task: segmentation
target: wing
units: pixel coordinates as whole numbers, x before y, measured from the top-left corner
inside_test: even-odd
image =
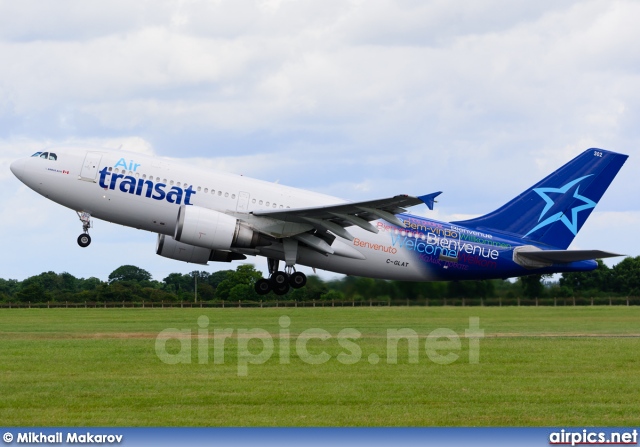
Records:
[[[405,224],[394,215],[407,212],[405,208],[424,203],[432,210],[436,198],[442,192],[437,192],[417,197],[405,195],[400,195],[389,198],[360,202],[355,202],[324,206],[271,211],[267,210],[261,211],[255,211],[250,213],[257,217],[272,219],[293,224],[303,224],[303,228],[310,226],[323,232],[330,231],[338,236],[350,240],[355,239],[345,228],[351,226],[357,226],[373,233],[377,233],[378,229],[369,222],[371,221],[381,219],[393,225],[405,228]]]

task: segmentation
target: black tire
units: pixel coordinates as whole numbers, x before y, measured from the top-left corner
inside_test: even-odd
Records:
[[[88,234],[84,233],[86,234],[82,234],[78,237],[77,242],[80,247],[84,248],[88,247],[91,243],[91,238]]]
[[[261,278],[255,283],[254,288],[257,294],[260,295],[264,295],[268,294],[271,290],[271,286],[268,280]]]
[[[288,283],[285,283],[285,284],[273,289],[273,292],[277,295],[281,296],[287,294],[289,291],[290,287]]]
[[[273,275],[272,274],[269,280],[272,288],[274,291],[284,285],[288,285],[289,280],[289,276],[284,272],[280,271],[276,271]]]
[[[307,278],[305,274],[301,272],[296,272],[291,275],[289,279],[289,283],[292,288],[297,289],[301,288],[305,286],[307,282]]]

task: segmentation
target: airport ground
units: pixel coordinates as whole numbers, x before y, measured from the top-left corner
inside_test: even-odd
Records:
[[[491,308],[429,307],[238,309],[0,309],[0,418],[6,426],[602,426],[636,425],[640,407],[640,306],[589,307],[495,307]],[[416,335],[419,348],[415,352],[406,338],[390,343],[388,333]],[[474,342],[478,342],[477,363],[473,361]],[[170,338],[179,329],[185,338]],[[483,337],[473,328],[476,321]],[[397,359],[390,353],[396,345]],[[313,327],[327,332],[310,332]]]

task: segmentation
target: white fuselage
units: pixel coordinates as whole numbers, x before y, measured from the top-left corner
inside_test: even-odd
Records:
[[[52,148],[57,160],[34,157],[19,160],[12,165],[13,173],[29,187],[47,198],[73,210],[89,213],[92,217],[126,226],[169,236],[174,235],[180,205],[193,205],[232,215],[260,210],[290,209],[345,203],[343,199],[232,174],[191,166],[172,160],[113,150],[100,149]],[[354,226],[348,229],[355,238],[353,242],[338,237],[334,242],[335,254],[326,256],[311,249],[300,247],[297,263],[340,273],[398,280],[430,280],[429,275],[411,257],[409,252],[391,247],[388,223],[373,222],[381,230],[377,235]],[[281,243],[260,250],[259,254],[284,261]]]

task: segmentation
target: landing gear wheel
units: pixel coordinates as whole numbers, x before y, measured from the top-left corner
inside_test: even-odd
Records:
[[[301,288],[305,286],[307,282],[307,278],[305,274],[301,272],[294,272],[289,278],[289,284],[292,288],[297,289]]]
[[[87,234],[82,234],[78,237],[77,242],[80,247],[84,248],[88,247],[91,243],[91,237]]]
[[[281,296],[287,294],[290,288],[288,283],[286,283],[284,284],[279,286],[273,289],[273,292],[277,295]]]
[[[276,271],[276,272],[272,274],[269,280],[269,281],[274,292],[279,288],[285,285],[289,286],[288,285],[289,280],[289,276],[284,272],[280,271]]]
[[[255,284],[254,288],[257,294],[260,295],[264,295],[268,294],[271,290],[271,286],[268,280],[261,278]]]

